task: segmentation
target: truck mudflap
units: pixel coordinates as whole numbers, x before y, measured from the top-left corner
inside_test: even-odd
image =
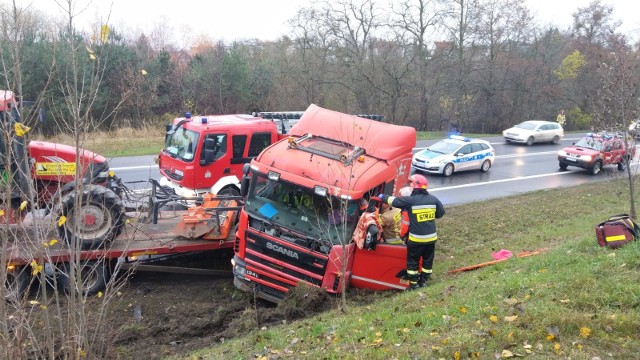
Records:
[[[357,288],[362,288],[374,290],[388,290],[392,289],[401,290],[405,290],[409,285],[408,281],[401,279],[395,276],[402,270],[406,269],[406,257],[407,249],[405,245],[395,245],[379,243],[374,250],[369,250],[356,248],[354,255],[350,286]]]

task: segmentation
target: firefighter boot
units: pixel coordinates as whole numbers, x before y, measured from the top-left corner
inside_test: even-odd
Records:
[[[419,283],[420,278],[420,274],[415,274],[413,275],[409,275],[408,277],[410,281],[410,286],[406,289],[409,291],[415,290],[420,288],[421,287]]]
[[[417,282],[417,283],[419,287],[423,287],[426,286],[426,282],[429,280],[430,276],[430,274],[422,272],[419,276],[420,276],[418,281]]]

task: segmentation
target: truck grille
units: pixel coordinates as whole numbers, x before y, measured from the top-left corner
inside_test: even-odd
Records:
[[[328,257],[323,254],[308,250],[298,246],[294,246],[277,238],[273,237],[248,229],[247,233],[246,246],[247,251],[245,257],[248,269],[254,268],[254,272],[258,273],[261,280],[266,281],[275,285],[289,288],[294,286],[276,279],[275,278],[283,275],[293,282],[303,281],[317,286],[321,286],[328,261]],[[273,273],[273,277],[268,275]]]

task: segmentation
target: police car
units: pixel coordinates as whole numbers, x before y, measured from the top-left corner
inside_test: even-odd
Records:
[[[418,171],[434,174],[441,174],[445,176],[450,176],[455,172],[467,170],[480,170],[485,173],[490,169],[495,159],[495,150],[487,141],[480,139],[474,139],[456,135],[452,135],[444,139],[415,154],[412,160],[412,166]]]

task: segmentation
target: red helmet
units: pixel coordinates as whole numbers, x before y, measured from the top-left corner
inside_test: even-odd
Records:
[[[410,176],[408,180],[413,188],[414,189],[425,189],[426,191],[428,183],[426,178],[422,175],[416,174]]]

